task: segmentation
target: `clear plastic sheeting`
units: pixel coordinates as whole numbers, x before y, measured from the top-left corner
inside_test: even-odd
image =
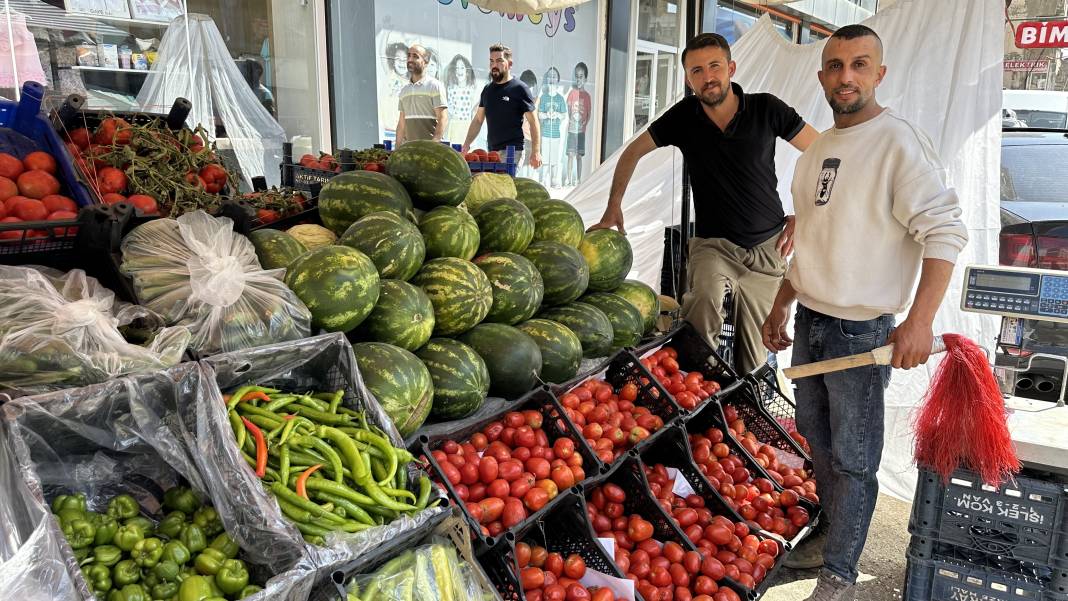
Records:
[[[80,269],[65,273],[44,267],[0,266],[0,387],[28,393],[96,383],[125,374],[160,369],[178,364],[190,340],[190,333],[183,327],[159,329],[163,322],[158,315],[143,307],[117,301],[114,294]],[[149,346],[140,346],[126,342],[118,327],[130,325],[139,320],[146,327],[159,330]]]
[[[278,185],[280,178],[279,166],[282,158],[282,145],[286,138],[284,130],[263,106],[235,63],[215,22],[207,15],[193,13],[173,19],[160,42],[158,57],[137,97],[140,107],[171,106],[176,98],[183,97],[191,101],[193,108],[186,122],[192,129],[202,123],[212,136],[218,121],[224,127],[229,146],[237,157],[246,185],[251,188],[251,177],[265,176],[269,185]]]
[[[160,219],[149,221],[133,230],[122,242],[122,272],[133,279],[135,293],[141,303],[162,315],[168,323],[188,326],[192,334],[191,348],[202,355],[231,351],[304,337],[310,334],[310,313],[304,304],[281,280],[285,270],[264,271],[260,266],[252,243],[245,237],[234,232],[230,218],[213,218],[200,210],[174,219]]]
[[[0,598],[23,601],[81,601],[83,597],[74,581],[61,549],[65,542],[54,520],[49,519],[40,521],[27,540],[13,555],[0,565]]]

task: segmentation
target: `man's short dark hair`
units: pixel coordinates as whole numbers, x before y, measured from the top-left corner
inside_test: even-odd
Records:
[[[731,59],[731,52],[729,43],[722,35],[715,33],[702,33],[690,39],[687,43],[681,57],[682,63],[684,66],[688,51],[709,47],[721,48],[725,53],[729,62]]]
[[[508,60],[512,60],[512,53],[511,49],[507,46],[499,43],[497,43],[490,46],[489,49],[490,53],[497,52],[503,53],[503,57]]]
[[[876,38],[881,47],[882,42],[880,36],[872,29],[864,25],[858,24],[850,24],[842,27],[836,30],[830,37],[845,40],[850,40],[870,36]]]

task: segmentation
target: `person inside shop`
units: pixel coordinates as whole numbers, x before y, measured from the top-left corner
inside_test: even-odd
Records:
[[[622,201],[635,167],[641,157],[659,147],[671,145],[680,149],[687,163],[695,210],[696,236],[689,243],[688,291],[682,299],[682,314],[714,349],[719,346],[718,338],[724,319],[724,299],[728,289],[734,294],[737,367],[746,373],[764,364],[768,355],[761,342],[760,327],[767,315],[786,268],[786,258],[792,250],[793,217],[786,217],[778,194],[774,160],[776,139],[785,139],[802,152],[817,134],[790,106],[769,93],[748,93],[731,81],[736,69],[727,40],[717,33],[703,33],[689,40],[681,56],[687,84],[694,93],[675,104],[626,147],[618,160],[611,186],[607,207],[600,221],[589,229],[616,227],[625,234]]]
[[[540,128],[535,113],[534,97],[530,87],[511,75],[512,52],[509,47],[499,44],[495,44],[490,47],[490,81],[482,90],[479,105],[471,121],[462,149],[465,154],[481,130],[483,122],[488,121],[488,133],[487,140],[488,150],[504,153],[509,145],[515,147],[516,155],[515,159],[516,165],[524,165],[524,153],[529,153],[525,158],[530,167],[537,169],[542,165],[540,150]],[[523,121],[529,125],[530,135],[530,148],[524,148]]]
[[[425,73],[428,62],[427,50],[419,45],[413,45],[408,49],[407,62],[409,82],[401,89],[398,102],[399,116],[396,133],[396,142],[398,146],[409,140],[441,140],[448,125],[447,96],[445,86],[438,80]]]
[[[796,218],[795,253],[762,330],[764,345],[776,353],[793,345],[792,364],[797,365],[865,352],[892,342],[894,368],[907,369],[926,363],[933,343],[932,321],[947,289],[958,254],[969,240],[956,193],[946,185],[946,171],[927,135],[894,111],[879,105],[874,92],[886,76],[881,39],[872,29],[854,24],[837,30],[826,43],[818,77],[833,113],[834,127],[820,134],[797,161],[792,186]],[[819,496],[829,525],[825,536],[810,539],[791,554],[814,557],[813,565],[823,564],[811,601],[852,600],[858,564],[878,495],[877,477],[884,440],[884,392],[890,380],[890,367],[869,366],[795,380],[797,426],[811,447]],[[790,307],[797,300],[793,341],[786,330]],[[895,316],[908,306],[912,302],[906,318],[894,329]],[[918,275],[919,285],[911,295]]]

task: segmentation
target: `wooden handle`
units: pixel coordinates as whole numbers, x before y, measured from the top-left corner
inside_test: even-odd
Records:
[[[892,360],[894,344],[889,344],[872,350],[868,352],[786,368],[782,372],[787,378],[794,379],[806,377],[871,365],[890,365]],[[942,335],[934,336],[931,354],[943,353],[946,349]]]

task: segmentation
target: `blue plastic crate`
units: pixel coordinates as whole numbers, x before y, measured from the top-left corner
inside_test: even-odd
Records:
[[[508,146],[502,154],[503,162],[468,162],[469,169],[473,173],[505,173],[513,177],[516,175],[517,166],[516,156],[517,152],[515,147]],[[384,140],[382,146],[387,150],[393,151],[394,140]],[[442,141],[441,143],[452,148],[458,152],[462,150],[462,145]]]

